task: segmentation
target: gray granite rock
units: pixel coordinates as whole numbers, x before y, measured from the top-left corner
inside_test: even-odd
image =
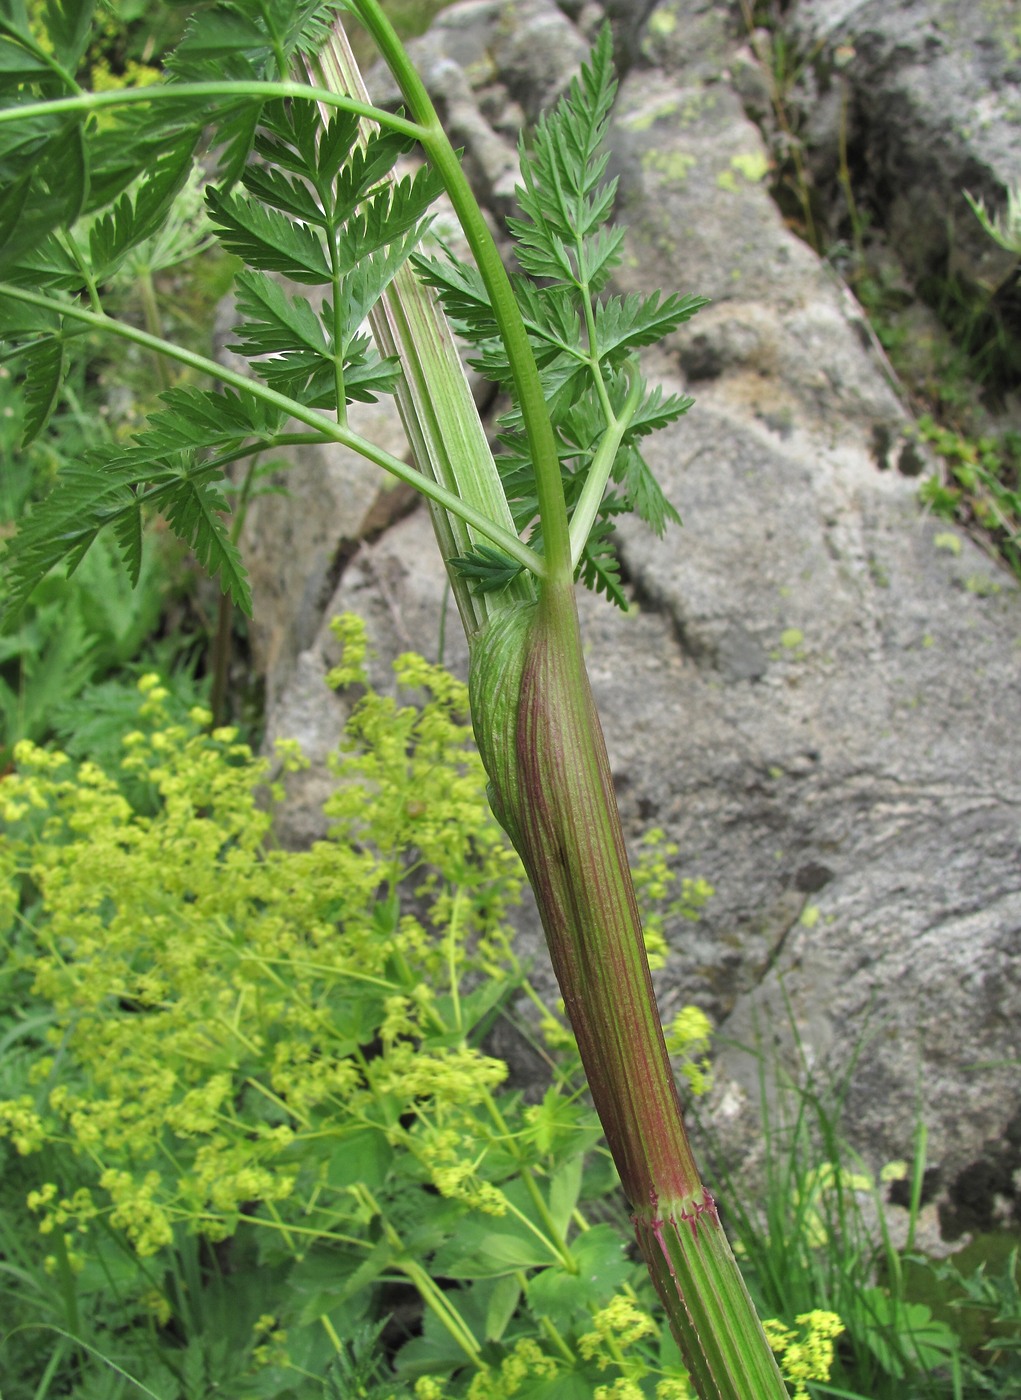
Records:
[[[959,275],[976,286],[998,287],[1015,263],[984,234],[964,198],[965,188],[999,208],[1005,190],[1021,178],[1021,41],[1015,0],[912,0],[894,5],[878,0],[795,0],[784,20],[786,41],[800,58],[799,77],[790,96],[804,114],[801,130],[809,149],[809,164],[820,187],[833,182],[842,138],[890,242],[913,277]]]
[[[977,1215],[969,1184],[978,1164],[996,1158],[1008,1211],[1016,1198],[1000,1143],[1017,1110],[1018,937],[1021,932],[1021,807],[1016,786],[1021,708],[1021,600],[1014,582],[974,545],[921,516],[912,484],[895,469],[910,462],[903,408],[852,304],[810,252],[787,232],[756,175],[759,139],[727,85],[708,70],[703,81],[635,73],[622,90],[615,144],[629,238],[620,283],[629,290],[676,284],[714,296],[714,305],[680,334],[658,366],[666,386],[692,388],[699,399],[691,415],[650,443],[649,457],[684,515],[686,529],[661,543],[623,526],[624,558],[638,600],[660,620],[662,671],[629,686],[636,662],[617,649],[628,628],[610,616],[597,623],[608,665],[592,671],[629,820],[662,822],[680,844],[682,865],[718,888],[695,937],[679,932],[676,980],[747,1044],[756,1026],[774,1035],[792,1013],[803,1054],[837,1075],[857,1052],[846,1125],[871,1162],[909,1155],[921,1094],[947,1230],[991,1221],[993,1193]],[[722,1072],[752,1091],[756,1063],[732,1052]]]

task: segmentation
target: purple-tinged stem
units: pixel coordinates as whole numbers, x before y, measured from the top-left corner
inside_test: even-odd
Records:
[[[472,646],[471,703],[477,740],[491,783],[492,807],[520,853],[538,904],[555,971],[606,1139],[634,1213],[637,1237],[699,1395],[730,1400],[767,1400],[787,1393],[726,1240],[713,1199],[702,1183],[690,1149],[656,1004],[605,744],[585,668],[573,586],[545,583],[538,604],[525,604],[493,621]]]

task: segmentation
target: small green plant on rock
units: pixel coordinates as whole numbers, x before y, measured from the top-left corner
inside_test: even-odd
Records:
[[[926,479],[921,488],[921,499],[938,515],[976,525],[991,538],[1014,573],[1021,579],[1021,434],[1009,432],[997,437],[987,435],[973,438],[939,425],[928,415],[922,415],[918,421],[919,438],[933,447],[944,463],[943,474]]]

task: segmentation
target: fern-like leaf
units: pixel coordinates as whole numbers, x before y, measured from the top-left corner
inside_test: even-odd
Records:
[[[80,461],[67,465],[60,475],[60,487],[35,506],[8,544],[3,560],[5,591],[2,625],[7,631],[14,623],[35,588],[50,570],[63,563],[72,574],[106,522],[115,518],[131,496],[131,483],[137,478],[137,468],[122,464],[103,467],[94,455],[86,454]],[[128,566],[136,570],[140,561],[131,559]]]
[[[422,234],[422,226],[416,226],[384,247],[376,250],[361,259],[344,277],[344,311],[343,318],[345,338],[352,337],[418,244]]]
[[[656,385],[645,396],[629,425],[627,440],[632,441],[639,437],[646,436],[667,426],[689,411],[695,401],[691,396],[671,394],[664,397],[662,388]]]
[[[64,341],[60,336],[51,336],[36,341],[25,348],[20,360],[20,365],[25,376],[24,387],[25,414],[21,447],[25,447],[35,439],[48,420],[58,399],[66,366]]]
[[[515,220],[510,226],[517,237],[527,239],[524,264],[544,252],[546,257],[558,262],[562,245],[569,245],[606,222],[613,204],[616,181],[602,182],[608,156],[601,150],[616,89],[612,63],[612,35],[608,24],[603,26],[589,60],[552,113],[542,118],[536,127],[532,152],[526,153],[522,145],[522,172],[524,183],[515,193],[526,220]]]
[[[654,475],[642,456],[634,446],[628,445],[618,457],[614,472],[614,479],[624,485],[626,504],[661,538],[668,523],[681,524],[680,515],[666,497]]]
[[[321,321],[306,298],[287,294],[278,282],[263,274],[246,270],[238,274],[235,282],[238,308],[247,319],[238,329],[240,342],[231,348],[250,357],[262,355],[301,356],[313,363],[318,359],[332,359],[329,346]]]
[[[228,534],[222,517],[230,508],[214,484],[185,477],[167,498],[164,508],[167,521],[174,533],[192,548],[200,564],[208,573],[219,577],[222,590],[240,609],[249,614],[251,610],[251,595],[246,572],[237,547]]]
[[[465,556],[454,557],[448,561],[480,593],[495,591],[506,586],[522,573],[522,565],[496,548],[485,543],[479,543],[475,549]]]
[[[99,283],[105,282],[117,269],[131,250],[160,229],[190,173],[196,141],[195,133],[189,133],[159,155],[150,173],[134,194],[124,193],[111,211],[93,222],[88,235],[93,278]]]
[[[611,520],[599,520],[594,526],[585,545],[576,575],[586,586],[595,592],[603,594],[624,612],[629,609],[620,576],[620,566],[613,542],[613,526]]]
[[[280,170],[270,166],[251,166],[244,172],[243,181],[246,190],[257,200],[270,207],[305,223],[322,228],[327,226],[326,216],[312,188],[301,180],[289,177]]]
[[[347,219],[343,244],[338,261],[338,271],[346,276],[366,257],[408,235],[412,241],[407,251],[419,240],[425,229],[423,218],[443,187],[438,177],[429,167],[423,167],[414,176],[384,186]]]
[[[322,242],[313,229],[294,221],[243,196],[222,194],[210,187],[206,195],[209,213],[224,247],[257,269],[278,273],[300,283],[311,285],[321,285],[330,281],[331,267]]]
[[[623,298],[613,297],[595,305],[595,349],[600,359],[609,359],[632,349],[657,343],[707,304],[709,299],[701,296],[672,294],[661,300],[658,292],[648,296],[635,293]]]
[[[59,564],[72,574],[102,532],[113,531],[129,576],[136,581],[142,567],[142,532],[145,515],[161,510],[176,533],[196,550],[201,562],[221,573],[225,589],[241,607],[250,607],[250,596],[238,555],[220,516],[229,509],[222,494],[223,474],[215,459],[204,460],[213,451],[230,458],[242,451],[256,451],[280,429],[284,415],[251,394],[235,390],[219,393],[189,388],[170,389],[162,397],[164,408],[151,415],[146,428],[136,436],[134,445],[112,453],[100,448],[65,466],[51,495],[35,505],[9,543],[3,560],[5,593],[2,627],[10,628],[40,581]]]
[[[42,6],[44,30],[54,55],[66,70],[74,72],[86,50],[91,36],[95,0],[46,0]]]
[[[143,468],[145,461],[156,463],[159,459],[177,453],[204,450],[221,452],[232,449],[249,439],[271,438],[281,428],[284,418],[283,412],[249,393],[232,389],[216,392],[187,387],[169,389],[160,396],[164,408],[151,414],[145,429],[136,435],[134,448],[128,449],[119,459],[123,463],[135,462],[139,481],[146,479]]]
[[[439,293],[444,310],[458,334],[470,344],[478,345],[499,339],[499,327],[481,276],[474,266],[458,262],[450,258],[442,259],[416,254],[413,259],[414,266],[422,281]]]

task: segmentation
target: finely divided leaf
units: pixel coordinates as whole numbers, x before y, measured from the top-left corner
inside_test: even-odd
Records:
[[[83,288],[84,279],[81,266],[55,235],[48,235],[21,255],[16,265],[5,269],[5,281],[36,291],[61,292],[76,294]],[[0,318],[4,335],[8,334],[7,326],[21,318],[45,316],[51,322],[56,323],[56,313],[33,308],[12,299],[3,306]]]
[[[645,396],[633,418],[627,432],[627,441],[632,441],[636,438],[645,437],[674,422],[691,407],[695,401],[690,394],[668,394],[664,399],[662,388],[657,383]]]
[[[52,134],[41,148],[34,139],[15,149],[8,147],[0,156],[0,179],[4,188],[0,198],[0,268],[3,272],[38,245],[54,230],[71,224],[83,209],[90,186],[91,155],[87,155],[80,123],[76,120],[64,120],[54,132],[54,123],[47,124]]]
[[[457,332],[472,345],[499,338],[499,328],[491,306],[488,292],[477,269],[472,265],[456,262],[452,258],[438,259],[419,254],[413,257],[413,264],[422,281],[438,292],[445,312]]]
[[[495,591],[506,586],[522,572],[522,565],[491,545],[481,542],[472,552],[465,556],[454,557],[448,561],[461,575],[469,580],[479,593]]]
[[[333,359],[321,321],[306,298],[287,294],[278,282],[262,273],[245,270],[238,274],[236,280],[237,306],[247,319],[236,329],[241,338],[239,345],[230,347],[250,357],[272,355],[281,357],[292,356]]]
[[[325,228],[327,223],[326,217],[312,189],[301,180],[289,178],[280,171],[269,166],[249,166],[243,177],[244,188],[258,201],[304,222]]]
[[[590,293],[594,295],[602,291],[613,270],[621,260],[621,249],[625,235],[625,228],[602,227],[583,239],[578,252],[579,262],[579,279],[588,285]]]
[[[48,77],[52,77],[52,69],[37,55],[7,37],[2,37],[0,41],[0,91],[16,93],[18,87]]]
[[[692,403],[688,398],[643,388],[635,351],[662,340],[706,303],[704,297],[656,294],[599,297],[620,257],[624,231],[608,227],[617,182],[606,179],[607,153],[603,150],[615,87],[610,29],[604,26],[590,60],[556,108],[539,122],[530,148],[521,148],[522,181],[517,194],[522,217],[508,221],[520,266],[528,276],[511,279],[553,427],[568,512],[573,514],[595,464],[619,485],[617,493],[604,494],[582,555],[579,573],[585,583],[625,606],[611,537],[611,516],[634,510],[658,533],[678,518],[635,445],[642,436],[680,416]],[[426,280],[437,288],[446,310],[477,350],[471,364],[504,388],[515,391],[506,353],[495,332],[491,310],[473,272],[419,261]],[[497,462],[518,529],[532,525],[535,541],[537,495],[520,406],[516,402],[500,419],[503,452]],[[597,454],[606,440],[617,445],[613,464]],[[633,407],[636,386],[642,390],[637,409]]]
[[[384,247],[361,259],[348,273],[344,279],[344,330],[345,340],[357,330],[417,245],[421,234],[418,227]]]
[[[634,348],[655,344],[708,303],[709,299],[701,296],[672,294],[660,300],[660,292],[646,296],[634,292],[624,298],[612,297],[595,305],[595,348],[601,360]]]
[[[219,576],[222,591],[247,614],[251,612],[251,596],[246,573],[237,547],[230,538],[221,516],[230,510],[227,501],[211,482],[183,479],[162,504],[168,523],[178,537],[192,547],[199,562],[208,573]]]
[[[146,429],[136,435],[136,453],[152,461],[172,453],[200,448],[219,451],[228,450],[251,439],[269,439],[280,430],[284,420],[284,413],[250,393],[231,389],[216,392],[187,387],[169,389],[159,397],[166,408],[150,415]]]
[[[623,484],[628,508],[638,514],[661,538],[668,523],[681,524],[680,516],[663,492],[658,482],[642,456],[635,447],[629,445],[619,456],[614,471],[614,480]]]
[[[590,59],[551,114],[542,118],[536,129],[532,151],[528,154],[522,146],[522,173],[525,184],[516,191],[522,212],[534,223],[537,242],[545,235],[550,253],[557,237],[568,243],[588,234],[608,219],[615,192],[616,181],[600,185],[609,156],[600,152],[617,85],[613,70],[612,35],[608,24],[603,26]],[[516,234],[522,230],[522,220],[511,225]]]
[[[9,630],[37,585],[52,568],[62,564],[73,574],[101,531],[112,527],[130,575],[137,579],[141,564],[141,506],[163,511],[172,529],[192,548],[207,571],[221,573],[224,590],[244,609],[250,610],[250,594],[237,549],[230,540],[221,516],[229,508],[216,483],[224,480],[218,468],[181,462],[152,463],[147,454],[136,449],[109,459],[99,450],[62,470],[57,488],[33,509],[8,545],[4,560],[5,595],[2,626]]]
[[[329,182],[335,180],[341,167],[354,149],[359,133],[359,119],[355,114],[342,111],[333,111],[327,115],[319,135],[315,167],[319,181]]]
[[[223,473],[216,461],[196,460],[197,455],[220,451],[226,458],[271,443],[285,416],[250,393],[232,390],[221,393],[188,388],[172,388],[161,397],[165,407],[152,416],[131,447],[117,451],[97,450],[64,467],[50,496],[35,505],[7,546],[4,561],[5,604],[2,625],[9,628],[42,577],[61,563],[72,573],[102,530],[112,529],[131,578],[137,580],[142,562],[143,516],[162,510],[174,530],[193,547],[206,567],[221,572],[225,590],[245,609],[251,604],[243,569],[220,516],[229,509],[221,491]]]
[[[102,527],[124,504],[130,478],[138,473],[115,470],[104,471],[93,456],[89,455],[78,462],[67,465],[60,474],[60,486],[34,508],[20,524],[18,532],[9,541],[3,558],[5,593],[2,619],[4,630],[9,629],[39,582],[56,564],[67,563],[69,573],[74,570]]]
[[[175,77],[185,80],[207,76],[207,64],[225,65],[225,76],[256,75],[259,66],[270,61],[271,42],[263,25],[241,13],[236,6],[217,5],[211,9],[194,13],[190,16],[182,39],[167,66]],[[244,59],[243,70],[230,60]]]
[[[613,526],[611,520],[599,520],[592,529],[583,551],[577,574],[584,585],[597,593],[602,593],[623,611],[628,611],[628,602],[621,583],[619,563],[612,540]]]
[[[24,400],[26,409],[21,444],[22,449],[32,442],[46,424],[57,401],[65,369],[65,356],[63,338],[57,335],[38,340],[25,347],[19,359],[24,375]]]
[[[394,394],[401,374],[400,362],[395,358],[380,359],[369,336],[357,336],[347,344],[344,371],[345,396],[347,401],[376,402],[379,396]],[[312,400],[312,407],[332,407],[336,395],[332,393],[321,400]]]
[[[313,230],[242,196],[223,195],[210,187],[206,196],[210,217],[218,227],[220,240],[225,248],[258,269],[279,273],[303,284],[320,285],[330,282],[331,268],[321,240]]]
[[[143,556],[143,515],[140,501],[136,498],[125,501],[123,511],[113,525],[114,534],[127,570],[132,588],[137,587],[142,568]]]
[[[338,271],[345,276],[366,256],[400,239],[406,234],[412,236],[407,251],[420,239],[425,229],[424,216],[442,189],[442,183],[437,174],[425,165],[412,177],[386,184],[346,219],[345,236],[339,249]]]
[[[65,69],[74,72],[89,43],[95,0],[46,0],[43,10],[43,27],[55,56]]]
[[[364,147],[358,146],[351,151],[350,159],[338,173],[334,195],[334,216],[340,223],[349,218],[361,200],[391,172],[399,157],[412,149],[407,137],[394,132],[374,131],[369,137]]]
[[[157,157],[149,175],[133,194],[124,193],[111,211],[94,221],[89,234],[89,242],[93,276],[99,283],[108,280],[118,268],[128,253],[160,229],[190,173],[196,140],[195,133],[187,133]]]

